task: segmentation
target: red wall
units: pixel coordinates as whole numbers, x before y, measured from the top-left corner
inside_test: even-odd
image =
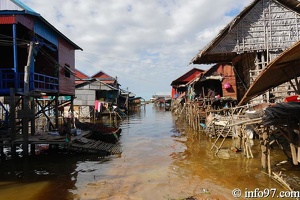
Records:
[[[220,65],[219,69],[218,67],[218,72],[223,74],[224,80],[223,78],[222,85],[223,97],[231,97],[235,99],[237,98],[236,85],[236,80],[234,71],[232,66],[230,65]],[[224,84],[228,82],[231,86],[231,88],[227,89],[224,88]]]

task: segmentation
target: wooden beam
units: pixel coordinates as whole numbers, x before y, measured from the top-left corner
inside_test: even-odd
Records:
[[[48,115],[47,115],[45,110],[43,106],[37,101],[38,104],[41,108],[40,112],[43,113],[49,122],[49,124],[54,130],[54,126],[51,121],[51,120]]]

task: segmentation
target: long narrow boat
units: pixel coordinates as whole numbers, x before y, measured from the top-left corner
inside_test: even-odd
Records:
[[[91,131],[91,136],[90,134],[87,138],[91,139],[98,140],[105,142],[111,143],[115,143],[120,140],[119,139],[121,135],[122,129],[118,127],[113,127],[107,126],[103,124],[97,123],[81,122],[77,119],[75,119],[75,123],[76,127],[82,130]]]

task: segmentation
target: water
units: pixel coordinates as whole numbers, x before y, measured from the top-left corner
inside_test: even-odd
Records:
[[[8,161],[0,163],[0,199],[45,200],[60,199],[78,199],[82,200],[101,199],[185,199],[189,198],[204,199],[233,199],[232,190],[236,188],[241,189],[243,197],[246,190],[250,191],[256,188],[260,190],[275,188],[278,192],[287,190],[267,176],[260,166],[260,153],[259,146],[256,141],[253,148],[254,159],[248,159],[241,153],[235,153],[228,149],[222,152],[227,156],[219,157],[210,150],[213,140],[203,134],[195,133],[183,123],[174,121],[171,112],[156,108],[150,104],[121,123],[122,130],[121,143],[123,150],[123,154],[102,158],[95,155],[73,155],[55,154],[20,160]],[[273,169],[283,171],[293,178],[289,180],[299,187],[299,169],[291,168],[289,163]],[[272,161],[285,159],[283,154],[275,149],[272,153]],[[228,139],[224,146],[230,146],[232,140]]]

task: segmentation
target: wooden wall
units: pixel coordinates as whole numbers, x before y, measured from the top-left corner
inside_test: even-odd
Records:
[[[237,94],[236,79],[234,71],[232,66],[230,65],[220,65],[219,69],[218,67],[218,72],[222,73],[223,75],[222,88],[223,93],[223,97],[230,97],[234,99],[237,99]],[[225,84],[228,83],[232,86],[228,89],[224,88],[224,84]]]
[[[66,77],[65,73],[66,71],[64,67],[69,66],[71,71],[75,73],[75,52],[74,48],[63,40],[59,38],[59,47],[58,45],[59,52],[58,61],[60,65],[59,70],[59,91],[60,95],[75,95],[75,78],[73,74],[71,72],[70,77]]]

